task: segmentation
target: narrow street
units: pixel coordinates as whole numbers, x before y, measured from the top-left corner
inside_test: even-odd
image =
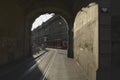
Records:
[[[33,55],[33,58],[29,58],[13,65],[10,65],[6,67],[2,67],[4,68],[0,70],[1,71],[0,76],[0,80],[86,80],[83,78],[85,78],[83,74],[80,71],[78,67],[80,67],[76,64],[78,63],[75,63],[74,59],[68,58],[67,57],[67,52],[66,50],[56,49],[47,49],[46,51],[42,51],[38,54]]]

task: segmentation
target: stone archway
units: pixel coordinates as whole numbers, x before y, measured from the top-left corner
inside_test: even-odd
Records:
[[[110,79],[111,71],[111,65],[114,67],[117,67],[117,65],[115,66],[112,64],[111,63],[111,61],[116,64],[118,63],[116,57],[118,55],[116,51],[118,50],[118,45],[116,45],[112,47],[113,44],[111,43],[119,44],[116,42],[117,38],[111,40],[111,31],[114,32],[114,31],[115,30],[111,30],[111,3],[109,0],[104,1],[102,0],[97,1],[95,0],[1,0],[0,3],[0,11],[1,11],[0,15],[1,19],[0,17],[1,24],[0,29],[1,34],[0,35],[0,65],[6,64],[13,61],[14,60],[20,59],[24,57],[29,54],[30,50],[29,41],[30,43],[29,38],[31,36],[27,35],[31,33],[29,33],[30,27],[32,23],[37,16],[46,12],[54,12],[59,14],[63,16],[67,21],[71,27],[69,29],[69,33],[72,37],[68,38],[71,39],[71,47],[69,48],[73,49],[73,41],[72,41],[73,34],[72,30],[75,17],[82,7],[87,7],[88,4],[92,2],[98,2],[99,4],[99,21],[100,30],[99,34],[100,38],[99,42],[100,46],[99,51],[98,57],[99,55],[99,62],[98,76],[98,80],[108,80]],[[113,12],[115,14],[112,14],[113,18],[113,23],[116,22],[116,18],[119,17],[119,9],[113,9],[112,13]],[[113,77],[114,78],[119,77],[116,72],[113,73],[115,73]],[[28,18],[28,15],[32,13],[33,11],[33,17],[31,14],[31,18]],[[37,12],[39,13],[35,13],[34,10],[38,10],[36,9],[41,10]],[[113,55],[112,50],[115,51],[114,58]],[[118,8],[118,4],[114,6],[117,8]],[[112,34],[112,39],[114,36],[114,34]],[[102,10],[104,9],[107,9],[107,11]],[[70,51],[69,53],[73,53],[74,52]],[[68,17],[69,14],[72,17]],[[72,55],[68,55],[73,57],[73,54]],[[115,71],[118,70],[117,68]],[[84,46],[87,47],[87,45]],[[114,27],[112,28],[113,29],[114,29]],[[87,69],[89,68],[84,68]]]
[[[73,58],[73,34],[72,30],[73,26],[73,20],[72,22],[73,19],[71,14],[63,9],[49,6],[45,7],[43,7],[30,12],[26,17],[25,23],[26,21],[25,25],[26,23],[25,32],[25,50],[26,52],[24,53],[30,54],[32,49],[31,48],[30,41],[31,43],[31,37],[30,39],[31,35],[30,37],[31,33],[31,30],[32,24],[38,16],[43,14],[46,13],[52,13],[50,12],[55,13],[62,16],[66,21],[68,25],[68,37],[69,35],[68,40],[68,57]]]

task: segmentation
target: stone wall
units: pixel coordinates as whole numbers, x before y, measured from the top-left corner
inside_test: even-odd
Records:
[[[96,72],[98,68],[98,5],[94,3],[89,4],[86,8],[82,8],[82,10],[78,12],[78,13],[75,20],[74,27],[74,55],[75,59],[79,64],[79,65],[82,69],[87,79],[88,80],[96,80]]]
[[[111,80],[120,80],[120,74],[119,76],[120,72],[120,8],[119,10],[120,4],[119,5],[118,0],[115,1],[111,1],[111,5],[112,3],[111,7],[112,6],[110,14],[111,20],[111,25],[109,26],[111,30],[111,51],[112,49],[110,56],[111,54],[111,66],[110,64],[111,68],[111,78],[110,76]]]
[[[11,62],[19,58],[24,54],[23,52],[24,44],[23,46],[24,42],[23,40],[24,34],[23,34],[24,32],[24,26],[23,28],[24,24],[23,25],[24,21],[24,17],[23,10],[15,3],[17,2],[7,0],[7,3],[5,0],[1,0],[3,1],[0,1],[0,65],[5,64],[9,62]]]

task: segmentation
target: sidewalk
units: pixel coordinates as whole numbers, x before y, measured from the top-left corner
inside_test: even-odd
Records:
[[[63,50],[58,50],[58,52],[57,52],[52,65],[50,70],[48,74],[48,76],[46,76],[47,80],[87,80],[84,75],[80,69],[80,68],[74,60],[75,59],[72,59],[67,57],[67,51]]]

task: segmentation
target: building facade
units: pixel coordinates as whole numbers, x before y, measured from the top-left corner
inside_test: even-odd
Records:
[[[58,15],[55,15],[47,21],[43,23],[43,24],[39,26],[35,29],[32,31],[31,42],[32,40],[32,45],[40,46],[44,45],[48,45],[46,42],[53,40],[56,40],[61,39],[63,41],[67,42],[67,25],[65,21],[64,22],[64,18],[63,20],[62,17]]]

